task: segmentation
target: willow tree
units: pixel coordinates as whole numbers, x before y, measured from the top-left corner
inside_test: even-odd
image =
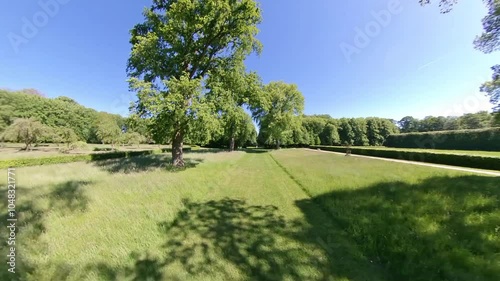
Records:
[[[258,30],[257,25],[262,20],[258,4],[253,0],[154,0],[152,6],[144,11],[145,23],[137,24],[131,31],[132,50],[127,67],[131,89],[138,92],[138,99],[133,108],[136,114],[152,119],[152,130],[157,138],[162,138],[172,143],[172,161],[175,166],[184,166],[182,145],[186,137],[193,140],[199,137],[207,138],[207,130],[200,130],[200,126],[211,123],[216,116],[216,110],[205,97],[204,83],[210,75],[214,75],[222,64],[232,60],[242,60],[253,51],[260,52],[261,46],[256,37]]]

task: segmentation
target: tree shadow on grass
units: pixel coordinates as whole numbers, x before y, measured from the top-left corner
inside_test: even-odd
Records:
[[[287,220],[280,215],[277,207],[270,205],[250,205],[242,200],[225,198],[221,200],[202,202],[184,201],[184,208],[171,220],[157,223],[159,234],[164,240],[160,249],[143,249],[140,253],[132,252],[129,257],[129,266],[123,266],[106,261],[83,265],[84,269],[79,277],[75,277],[76,272],[68,271],[68,266],[63,264],[48,265],[52,270],[48,273],[58,280],[65,280],[69,276],[73,279],[84,279],[97,276],[101,280],[133,280],[137,281],[176,280],[301,280],[349,280],[354,281],[383,280],[378,268],[367,262],[351,240],[338,230],[333,231],[327,215],[315,204],[306,205],[309,214],[314,214],[314,218],[308,223],[301,219]],[[332,235],[335,245],[324,245],[328,235]]]
[[[443,280],[486,280],[491,281],[498,280],[500,273],[500,178],[475,176],[461,177],[434,177],[415,184],[400,182],[379,183],[362,189],[337,191],[306,200],[297,201],[297,206],[302,210],[312,225],[318,216],[309,210],[311,205],[323,206],[336,225],[341,227],[343,233],[353,239],[362,255],[377,264],[386,272],[386,280],[420,280],[424,281]],[[336,237],[330,236],[323,239],[328,247],[335,246]]]
[[[162,169],[173,172],[183,171],[184,170],[195,167],[203,161],[203,159],[193,158],[185,158],[185,166],[181,168],[174,167],[171,163],[171,157],[164,155],[148,155],[146,156],[138,156],[125,158],[121,158],[97,161],[93,162],[94,165],[110,173],[123,173],[127,174],[132,173],[137,173]]]
[[[40,238],[46,229],[46,216],[51,212],[59,212],[62,214],[67,214],[74,211],[85,211],[88,201],[88,199],[81,188],[91,182],[86,181],[70,181],[51,186],[48,193],[39,193],[38,190],[44,187],[26,188],[20,186],[16,186],[16,229],[15,244],[11,245],[7,245],[9,233],[2,231],[0,236],[2,241],[2,246],[0,253],[3,258],[0,267],[0,280],[25,280],[36,271],[36,266],[30,263],[28,256],[35,254],[48,254],[48,245]],[[5,262],[8,250],[12,246],[16,247],[16,267],[15,274],[8,272],[9,265]],[[1,203],[5,210],[0,217],[0,227],[6,230],[7,219],[9,218],[6,204]],[[2,202],[7,202],[7,198],[2,196]]]
[[[85,211],[88,203],[88,199],[84,193],[83,187],[91,183],[92,182],[86,181],[68,181],[63,183],[55,185],[52,192],[48,194],[50,208],[64,212],[69,211]]]
[[[348,255],[352,254],[344,250],[343,242],[352,245],[347,239],[339,237],[335,260],[327,257],[326,249],[321,244],[320,236],[326,234],[320,230],[325,222],[324,214],[314,222],[320,224],[312,226],[299,220],[287,221],[278,212],[277,207],[270,205],[248,205],[244,200],[227,199],[198,203],[185,200],[183,210],[178,213],[174,220],[159,223],[159,229],[165,239],[162,256],[151,256],[147,254],[131,254],[135,261],[134,266],[125,270],[125,276],[134,280],[183,280],[183,276],[188,276],[194,280],[223,278],[228,280],[378,280],[372,274],[379,274],[363,260]],[[105,276],[118,277],[110,269],[101,265],[100,270]],[[345,268],[344,258],[350,261],[351,268]],[[176,266],[176,271],[170,269],[171,265]],[[357,273],[362,267],[365,273]],[[319,213],[317,206],[311,206]],[[183,268],[179,272],[179,265]]]

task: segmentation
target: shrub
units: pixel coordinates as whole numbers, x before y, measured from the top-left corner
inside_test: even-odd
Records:
[[[497,170],[500,170],[500,158],[480,156],[468,155],[443,154],[439,153],[427,152],[400,151],[394,150],[372,149],[366,148],[351,148],[351,153],[361,155],[378,157],[405,160],[423,162],[449,165],[473,168]],[[316,149],[318,148],[323,150],[344,153],[346,153],[346,148],[340,147],[318,146],[311,146],[311,148]]]
[[[469,150],[500,151],[500,128],[490,128],[486,129],[468,130],[444,131],[419,133],[397,134],[388,136],[384,144],[385,146],[403,148],[421,148],[444,149]]]

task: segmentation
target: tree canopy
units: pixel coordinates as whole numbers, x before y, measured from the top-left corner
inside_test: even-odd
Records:
[[[298,88],[295,84],[287,84],[283,82],[272,82],[265,86],[258,105],[254,105],[253,112],[254,117],[259,123],[261,135],[267,143],[274,143],[278,149],[282,143],[289,142],[293,135],[293,130],[300,126],[300,117],[304,108],[304,98]]]

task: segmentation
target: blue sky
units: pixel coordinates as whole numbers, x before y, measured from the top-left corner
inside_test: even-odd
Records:
[[[460,1],[453,11],[447,15],[440,14],[437,5],[420,7],[417,0],[363,0],[343,1],[321,0],[307,1],[260,0],[263,16],[259,37],[264,46],[262,55],[247,58],[247,69],[257,71],[265,82],[280,80],[298,85],[306,99],[305,114],[329,114],[335,117],[357,117],[376,116],[398,119],[409,114],[419,118],[429,115],[455,115],[492,108],[486,98],[478,92],[479,84],[491,77],[490,67],[500,60],[500,52],[487,55],[475,50],[471,41],[481,32],[481,19],[487,13],[481,1]],[[0,87],[13,89],[36,88],[49,97],[68,96],[87,106],[100,110],[126,115],[128,103],[135,97],[128,90],[125,69],[130,50],[129,31],[135,24],[142,21],[142,8],[150,5],[150,1],[42,0],[38,1],[6,1],[0,11]],[[40,3],[51,3],[47,14]],[[356,52],[349,55],[345,54],[346,45]],[[360,32],[368,36],[363,43]]]

